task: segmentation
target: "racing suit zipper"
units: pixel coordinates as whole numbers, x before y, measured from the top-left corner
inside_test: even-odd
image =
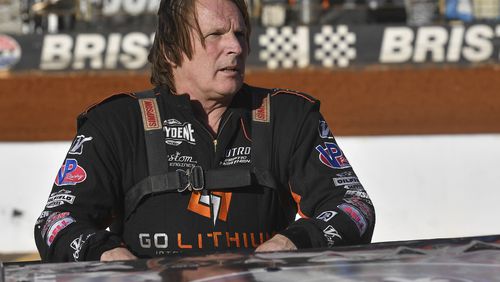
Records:
[[[212,167],[217,167],[216,158],[217,147],[218,143],[218,139],[223,129],[229,120],[232,115],[231,111],[228,116],[224,119],[222,124],[219,128],[217,134],[215,138],[213,136],[204,125],[199,122],[199,121],[195,119],[196,122],[201,125],[201,127],[212,138],[212,140],[214,147],[214,151],[212,161]],[[210,213],[210,219],[213,224],[214,228],[215,226],[215,222],[213,209],[212,198],[212,192],[209,191],[205,189],[202,191],[202,195],[204,195],[208,196],[209,207]]]

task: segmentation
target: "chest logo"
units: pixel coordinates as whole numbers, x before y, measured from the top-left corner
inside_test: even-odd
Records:
[[[215,227],[217,219],[226,222],[228,214],[231,201],[232,193],[230,192],[215,192],[210,195],[203,195],[199,192],[192,192],[190,200],[188,206],[188,210],[208,218],[213,218],[213,222]]]
[[[177,146],[184,142],[186,142],[192,145],[196,145],[196,141],[194,137],[194,132],[192,124],[186,122],[182,123],[175,119],[169,119],[164,122],[163,130],[165,134],[165,141],[168,145]]]

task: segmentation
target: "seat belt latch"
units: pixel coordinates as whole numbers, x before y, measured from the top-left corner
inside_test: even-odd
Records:
[[[176,170],[179,181],[179,188],[176,190],[180,193],[184,192],[186,189],[190,191],[199,191],[204,189],[205,183],[204,174],[203,170],[201,166],[195,166],[186,170],[178,169]]]

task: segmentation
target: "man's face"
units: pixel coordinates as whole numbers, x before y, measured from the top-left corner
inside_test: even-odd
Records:
[[[197,0],[196,5],[196,11],[202,35],[206,43],[204,48],[196,31],[192,31],[193,55],[190,61],[184,55],[184,60],[181,66],[173,66],[173,73],[177,93],[189,93],[193,97],[200,99],[218,100],[234,95],[241,87],[244,79],[245,63],[248,52],[246,37],[247,32],[243,17],[235,4],[227,0]]]

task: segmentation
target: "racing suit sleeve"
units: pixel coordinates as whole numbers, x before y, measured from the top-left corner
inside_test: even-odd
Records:
[[[121,196],[118,187],[120,187],[120,174],[118,168],[118,160],[114,157],[115,146],[107,141],[102,133],[93,125],[91,121],[87,121],[79,130],[61,167],[58,172],[45,208],[36,223],[34,232],[36,244],[43,262],[52,262],[98,260],[103,252],[122,245],[120,237],[106,230],[113,219],[117,204]]]
[[[372,202],[360,182],[319,111],[319,102],[310,106],[310,111],[307,112],[299,129],[289,166],[289,188],[293,198],[297,205],[298,214],[302,217],[280,233],[290,239],[298,248],[323,247],[328,247],[366,243],[371,242],[375,221],[375,214]]]

